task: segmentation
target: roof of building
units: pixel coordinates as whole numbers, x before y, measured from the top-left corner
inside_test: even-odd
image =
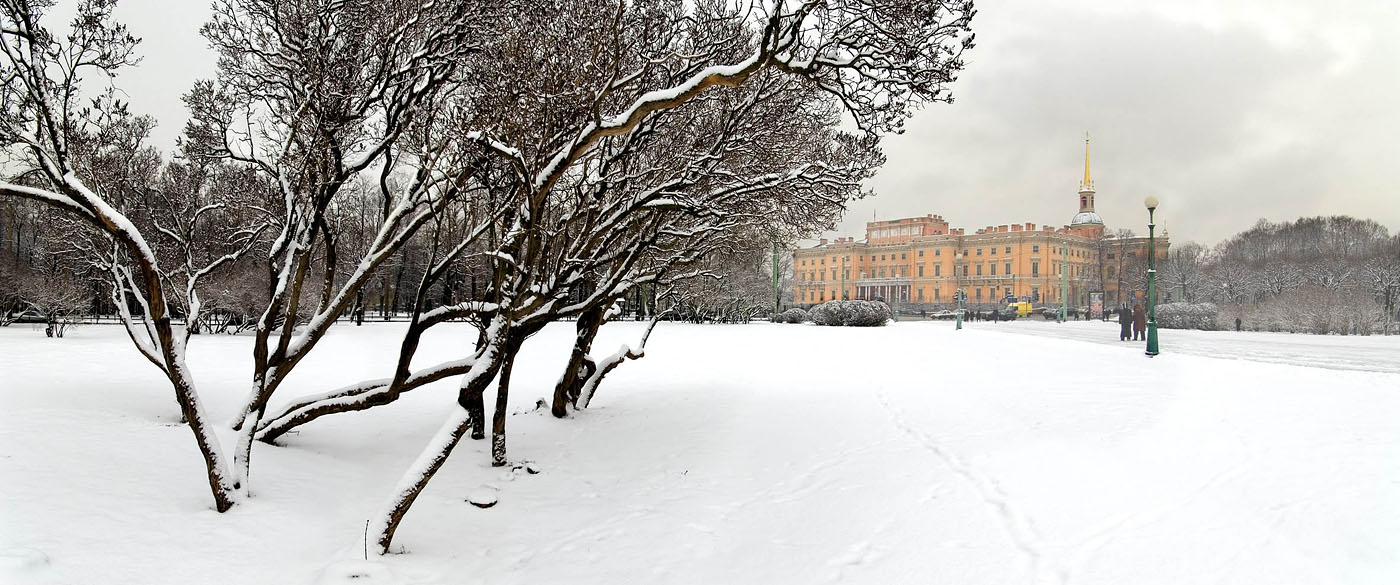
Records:
[[[1078,212],[1075,216],[1074,216],[1070,225],[1072,226],[1087,225],[1105,225],[1102,219],[1096,212],[1090,211]]]

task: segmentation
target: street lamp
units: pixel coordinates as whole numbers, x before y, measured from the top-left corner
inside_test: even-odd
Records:
[[[1155,320],[1155,269],[1154,265],[1155,257],[1154,213],[1159,203],[1158,197],[1149,195],[1144,202],[1149,212],[1149,251],[1148,260],[1149,264],[1148,273],[1148,324],[1146,354],[1150,357],[1159,354],[1157,326]]]
[[[955,320],[956,318],[956,325],[955,330],[961,330],[963,317],[963,306],[964,292],[961,286],[961,274],[959,271],[959,265],[965,254],[961,252],[955,252],[955,261],[954,265],[955,279],[957,283],[957,287],[955,291],[956,309]]]
[[[776,239],[772,243],[772,278],[774,302],[773,316],[776,316],[780,311],[780,297],[779,278],[779,245]]]
[[[840,256],[841,284],[841,295],[840,293],[841,300],[848,300],[847,291],[846,277],[845,254],[843,249],[842,251],[838,251],[843,255]]]
[[[1067,319],[1067,248],[1062,246],[1060,251],[1061,257],[1061,293],[1060,297],[1061,305],[1058,317],[1059,323],[1064,323]]]

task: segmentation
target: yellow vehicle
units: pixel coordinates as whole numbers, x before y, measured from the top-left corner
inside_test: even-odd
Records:
[[[1007,309],[1008,312],[1014,312],[1019,317],[1024,317],[1032,312],[1032,303],[1026,302],[1014,302],[1008,304]]]

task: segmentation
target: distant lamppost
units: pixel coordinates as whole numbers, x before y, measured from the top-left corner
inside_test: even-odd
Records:
[[[780,311],[780,303],[781,297],[779,283],[779,245],[777,240],[773,240],[772,245],[772,285],[774,300],[774,304],[773,315],[776,316]]]
[[[1061,246],[1061,272],[1062,276],[1061,283],[1061,293],[1060,298],[1061,302],[1061,306],[1058,317],[1060,323],[1067,321],[1067,303],[1068,299],[1067,292],[1067,248]]]
[[[841,300],[848,300],[846,278],[845,256],[844,251],[842,251],[840,267],[841,273]]]
[[[965,294],[961,286],[961,274],[958,269],[962,259],[965,255],[963,252],[955,252],[955,258],[954,269],[957,286],[955,291],[956,309],[955,315],[956,323],[955,331],[962,329],[963,311],[963,303]]]
[[[1159,354],[1157,325],[1155,321],[1155,277],[1156,273],[1154,265],[1155,257],[1155,237],[1154,232],[1155,228],[1154,213],[1159,203],[1156,196],[1148,196],[1144,202],[1149,212],[1149,250],[1148,259],[1149,263],[1148,274],[1148,324],[1146,353],[1149,357]]]
[[[960,330],[962,328],[963,314],[963,304],[967,294],[960,288],[955,291],[955,297],[957,302],[956,317],[956,330]]]

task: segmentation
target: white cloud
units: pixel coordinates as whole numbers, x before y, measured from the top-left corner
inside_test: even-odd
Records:
[[[1395,8],[1377,3],[1324,4],[1305,2],[1019,2],[984,3],[974,24],[980,42],[955,90],[956,104],[930,107],[911,123],[909,134],[888,140],[889,163],[872,183],[879,196],[855,205],[836,235],[858,235],[877,208],[882,219],[936,213],[968,229],[1018,221],[1061,226],[1077,209],[1076,185],[1082,174],[1082,133],[1087,129],[1095,135],[1093,162],[1098,208],[1110,226],[1144,230],[1143,196],[1153,192],[1163,197],[1160,220],[1177,238],[1213,242],[1251,225],[1258,218],[1289,219],[1303,215],[1346,214],[1372,218],[1400,230],[1400,179],[1387,168],[1399,156],[1400,117],[1393,106],[1400,45],[1379,28]]]

